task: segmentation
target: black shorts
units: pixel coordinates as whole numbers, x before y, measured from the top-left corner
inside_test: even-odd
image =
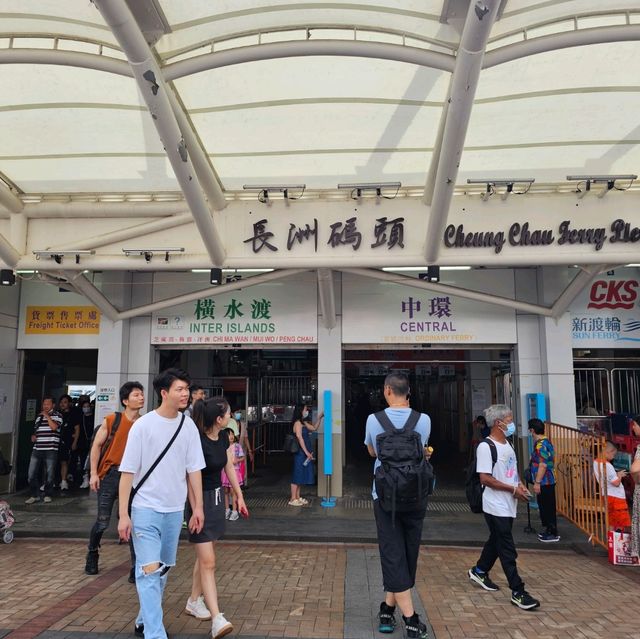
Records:
[[[426,509],[406,512],[395,512],[395,522],[392,521],[392,514],[381,507],[378,499],[374,499],[374,511],[377,529],[380,557],[383,576],[383,586],[385,591],[394,593],[407,591],[414,586],[423,525]]]
[[[203,490],[204,523],[203,530],[199,533],[189,533],[189,541],[192,543],[204,543],[217,541],[222,537],[225,531],[225,512],[223,488],[213,490]],[[188,523],[192,513],[190,506],[187,505],[185,516]]]

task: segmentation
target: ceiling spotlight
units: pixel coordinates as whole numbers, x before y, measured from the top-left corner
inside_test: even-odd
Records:
[[[142,249],[134,248],[123,248],[122,250],[125,256],[142,256],[148,264],[151,261],[155,254],[164,254],[166,262],[169,262],[170,253],[184,253],[185,249],[184,247],[169,247],[167,248],[164,247],[160,248],[146,248]]]
[[[218,268],[211,268],[210,271],[210,284],[214,286],[220,285],[222,280],[222,269]]]
[[[436,265],[431,265],[427,267],[427,272],[422,272],[418,274],[418,278],[425,281],[432,282],[440,282],[440,267]]]
[[[35,250],[31,252],[35,255],[37,260],[44,258],[54,260],[57,264],[61,264],[65,256],[74,256],[76,264],[80,264],[80,256],[95,255],[95,250],[72,250],[68,251],[46,250]]]
[[[628,190],[638,176],[634,174],[624,174],[622,175],[581,175],[567,176],[566,179],[572,182],[577,182],[576,192],[579,199],[582,199],[591,189],[592,184],[600,183],[605,185],[603,189],[599,192],[598,197],[602,198],[610,191],[614,189],[621,191]],[[629,181],[629,184],[623,188],[616,187],[614,183],[618,180]],[[580,184],[584,184],[584,190],[580,188]]]
[[[365,183],[343,184],[338,184],[337,187],[340,190],[349,190],[351,199],[360,199],[364,193],[371,192],[378,198],[393,199],[396,197],[401,187],[401,182],[382,182],[378,183]],[[391,195],[383,195],[383,190],[390,190],[395,188],[395,192]]]
[[[527,193],[530,189],[535,180],[534,178],[503,178],[499,179],[487,178],[481,178],[477,179],[467,179],[467,184],[483,184],[487,186],[481,196],[483,201],[487,201],[491,196],[497,193],[496,187],[504,186],[505,190],[501,195],[502,200],[506,200],[510,194],[519,195]],[[528,185],[524,190],[514,191],[514,184]]]
[[[15,274],[12,270],[6,269],[2,269],[0,272],[0,286],[13,286],[16,282],[16,278]]]
[[[270,200],[269,195],[271,193],[282,193],[285,200],[297,200],[302,197],[306,188],[306,184],[294,184],[290,185],[244,185],[242,189],[249,191],[254,191],[258,192],[258,201],[262,203],[269,204]],[[291,194],[295,192],[295,197]]]

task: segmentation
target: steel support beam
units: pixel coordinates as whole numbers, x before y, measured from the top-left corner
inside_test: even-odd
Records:
[[[21,257],[19,253],[11,243],[0,233],[0,258],[8,268],[14,269],[17,265]]]
[[[301,41],[270,43],[230,49],[185,59],[165,66],[165,78],[170,81],[203,71],[256,61],[295,57],[320,56],[357,57],[390,60],[423,66],[450,72],[454,69],[455,59],[452,55],[406,46],[385,43],[344,40],[305,40]]]
[[[372,269],[347,268],[339,270],[344,272],[411,287],[431,291],[445,295],[451,295],[484,303],[510,308],[514,310],[548,317],[552,317],[552,309],[544,306],[532,304],[483,292],[473,291],[449,285],[425,281],[415,278]]]
[[[334,328],[337,323],[336,313],[335,294],[333,276],[332,270],[327,268],[323,268],[317,270],[317,275],[320,309],[323,326],[328,329]]]
[[[180,185],[213,265],[223,266],[225,258],[225,249],[197,177],[197,173],[191,159],[192,151],[187,144],[173,111],[168,93],[170,89],[163,77],[160,66],[147,43],[125,0],[94,0],[94,3],[111,29],[128,59],[143,97],[147,105],[176,177]]]
[[[4,207],[11,213],[19,213],[24,209],[24,205],[20,198],[7,187],[4,183],[0,183],[0,206]]]
[[[14,48],[0,50],[0,64],[36,64],[66,66],[102,71],[133,78],[133,73],[126,61],[121,60],[103,55],[92,54],[72,51],[64,51],[57,49],[45,49]]]
[[[110,202],[78,201],[64,202],[45,201],[38,203],[25,204],[24,213],[27,218],[41,219],[54,218],[125,218],[168,217],[188,211],[188,205],[185,201],[141,202]]]
[[[56,249],[61,251],[72,250],[94,249],[118,242],[130,240],[136,242],[146,239],[146,236],[152,233],[193,223],[193,216],[189,213],[165,218],[128,227],[121,230],[106,233],[61,245],[48,246],[46,250],[54,250]]]
[[[202,188],[212,208],[216,210],[223,210],[227,205],[224,193],[208,158],[187,117],[172,87],[168,87],[167,94],[179,126],[184,136],[185,142],[191,153],[191,159]]]
[[[446,222],[456,183],[458,171],[481,69],[486,45],[497,14],[500,0],[474,0],[470,4],[462,35],[451,82],[451,89],[448,100],[448,111],[443,133],[430,211],[425,244],[425,259],[427,264],[436,263],[442,235]]]
[[[606,268],[603,264],[586,267],[580,267],[583,269],[573,279],[555,301],[552,307],[552,318],[557,319],[566,312],[570,305],[583,289],[591,283],[599,273]]]
[[[89,281],[83,273],[79,272],[71,272],[66,270],[61,272],[75,290],[86,298],[99,309],[101,313],[114,322],[119,320],[119,312],[104,295],[100,290],[95,287],[93,283]]]
[[[603,27],[599,27],[559,33],[530,39],[495,49],[485,55],[482,67],[486,69],[522,58],[542,53],[574,47],[616,42],[636,41],[640,40],[640,24]]]

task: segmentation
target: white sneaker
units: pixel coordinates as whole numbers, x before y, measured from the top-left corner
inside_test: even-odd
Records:
[[[43,503],[50,503],[52,502],[52,498],[49,496],[45,496],[43,501],[45,502]]]
[[[290,500],[288,503],[289,506],[303,506],[303,504],[300,500],[296,499],[294,500]]]
[[[226,509],[225,514],[225,519],[229,520],[232,511],[230,510],[232,509]]]
[[[206,605],[204,601],[204,598],[201,594],[194,602],[189,598],[186,605],[185,609],[187,613],[201,620],[206,620],[211,619],[211,614]]]
[[[25,500],[25,504],[32,504],[40,500],[37,498],[32,496]]]
[[[239,515],[238,511],[234,510],[233,510],[230,515],[228,519],[231,521],[235,521],[239,519]]]
[[[86,476],[85,476],[81,485],[80,486],[81,489],[84,489],[89,488],[90,484],[89,482],[89,478]]]
[[[212,630],[211,632],[213,639],[218,639],[228,634],[233,631],[233,625],[228,621],[224,617],[223,613],[218,613],[215,617],[212,622]]]
[[[60,485],[60,490],[68,490],[69,488],[68,482],[65,480],[61,480]]]

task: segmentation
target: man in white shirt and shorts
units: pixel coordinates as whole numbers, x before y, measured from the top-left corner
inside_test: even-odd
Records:
[[[484,516],[489,529],[490,535],[475,566],[468,571],[469,579],[488,591],[496,591],[500,588],[489,578],[489,573],[498,558],[499,559],[512,592],[511,603],[522,609],[528,610],[540,607],[540,602],[526,592],[523,581],[518,573],[516,563],[517,553],[511,530],[517,513],[517,500],[528,501],[531,495],[519,478],[516,453],[507,438],[515,434],[516,429],[511,408],[500,403],[489,407],[484,412],[487,423],[491,429],[489,437],[478,444],[476,452],[476,469],[483,487],[482,503]]]
[[[189,375],[185,372],[175,368],[166,370],[155,377],[153,384],[161,402],[161,406],[139,418],[131,428],[120,467],[121,476],[119,488],[119,520],[118,531],[121,539],[128,541],[132,535],[136,556],[136,584],[141,608],[134,629],[136,635],[151,639],[168,639],[163,623],[162,597],[169,569],[175,564],[185,502],[189,482],[189,498],[193,514],[189,522],[191,532],[200,532],[204,523],[201,469],[205,467],[199,433],[191,418],[181,413],[189,399]],[[175,439],[149,477],[134,495],[129,516],[128,507],[132,487],[137,487],[177,432]]]

